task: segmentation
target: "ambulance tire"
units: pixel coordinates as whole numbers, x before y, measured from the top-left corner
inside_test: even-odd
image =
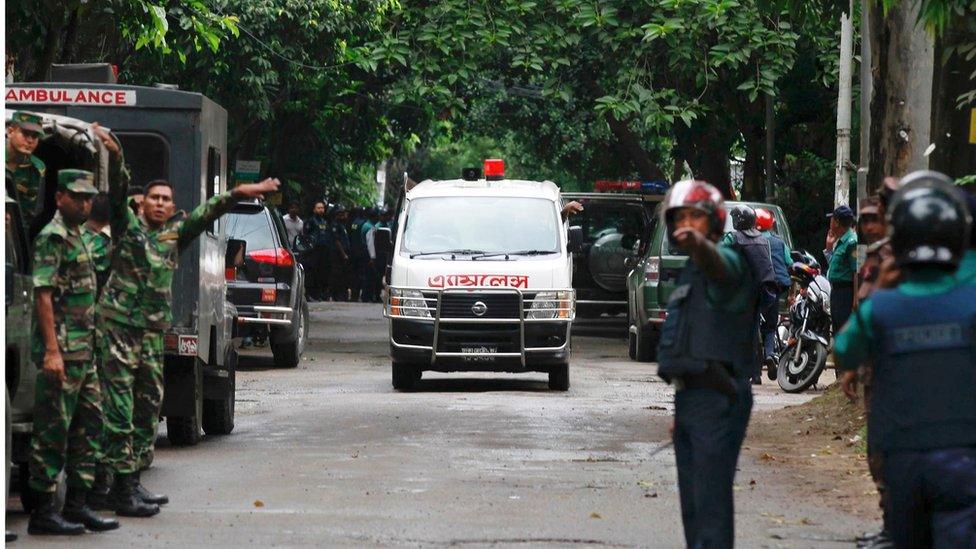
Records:
[[[565,364],[563,365],[556,366],[549,370],[548,379],[548,386],[551,391],[567,391],[570,386],[569,364]]]
[[[657,347],[659,336],[658,332],[653,327],[639,327],[634,335],[635,343],[635,357],[638,362],[654,362],[657,358]]]
[[[422,374],[421,368],[411,364],[392,362],[392,383],[394,390],[406,392],[415,390],[417,383],[421,380]]]

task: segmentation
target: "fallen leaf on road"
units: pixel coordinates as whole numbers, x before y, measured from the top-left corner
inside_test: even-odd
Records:
[[[776,461],[775,457],[767,453],[763,453],[760,457],[761,460],[766,461]]]
[[[654,483],[650,481],[644,480],[639,480],[637,484],[642,487],[650,487],[654,486]]]
[[[602,519],[602,517],[599,513],[595,512],[593,512],[590,514],[590,518],[597,519]]]
[[[646,498],[657,498],[658,496],[659,495],[655,492],[653,493],[645,493],[644,496]]]
[[[264,505],[265,505],[263,501],[259,499],[254,501],[253,506],[259,508],[264,507]]]
[[[668,409],[664,406],[656,405],[652,405],[645,407],[645,409],[650,410],[666,410]]]

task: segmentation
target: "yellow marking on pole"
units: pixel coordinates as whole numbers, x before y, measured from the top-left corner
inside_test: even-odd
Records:
[[[972,108],[971,111],[970,123],[969,142],[971,144],[976,144],[976,108]]]

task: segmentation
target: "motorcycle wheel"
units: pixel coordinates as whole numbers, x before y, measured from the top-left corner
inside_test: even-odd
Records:
[[[777,376],[777,382],[784,391],[790,393],[800,393],[815,385],[824,369],[827,357],[827,347],[817,341],[801,341],[802,345],[798,362],[794,360],[796,344],[788,345],[780,355]]]

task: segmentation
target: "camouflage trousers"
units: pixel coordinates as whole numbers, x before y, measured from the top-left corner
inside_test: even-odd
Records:
[[[110,470],[117,473],[128,474],[147,468],[152,461],[156,435],[163,396],[163,334],[122,325],[108,320],[101,328],[101,380],[104,397],[105,423],[103,442],[104,462]]]
[[[29,463],[30,487],[37,492],[53,493],[56,489],[57,477],[62,469],[66,471],[68,485],[74,488],[89,489],[93,484],[103,422],[101,403],[102,399],[98,376],[94,364],[90,361],[64,361],[66,380],[61,383],[42,371],[38,371],[36,385],[33,433],[31,438],[32,450]]]

